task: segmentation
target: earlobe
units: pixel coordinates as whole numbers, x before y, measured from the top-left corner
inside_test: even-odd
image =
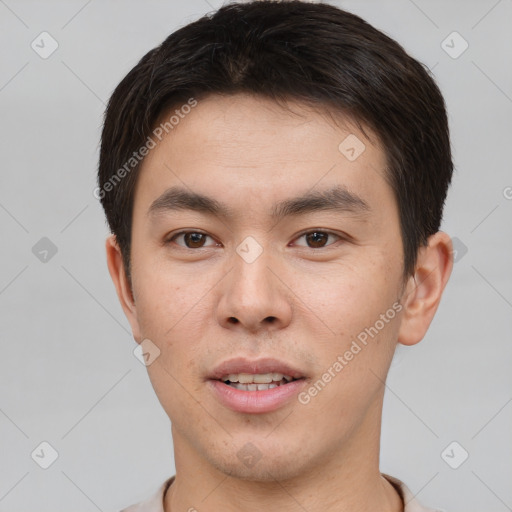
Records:
[[[404,345],[414,345],[423,339],[431,323],[441,299],[443,292],[451,273],[453,265],[453,251],[451,239],[446,233],[440,231],[429,237],[427,246],[419,249],[414,275],[410,277],[402,297],[403,312],[398,337],[398,342]]]
[[[131,326],[134,339],[139,343],[141,339],[137,316],[136,307],[130,284],[126,275],[121,251],[117,243],[115,235],[110,235],[106,240],[106,252],[108,269],[117,292],[117,295],[126,316]]]

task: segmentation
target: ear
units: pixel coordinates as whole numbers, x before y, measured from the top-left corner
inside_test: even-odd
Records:
[[[443,291],[453,269],[453,252],[452,241],[446,233],[440,231],[429,237],[427,246],[419,248],[417,261],[414,274],[409,278],[402,296],[403,314],[398,336],[398,342],[404,345],[414,345],[423,339],[431,323],[440,302]]]
[[[121,251],[117,243],[115,235],[110,235],[106,241],[106,247],[107,263],[110,275],[116,289],[117,295],[126,316],[131,326],[133,337],[138,343],[142,340],[140,334],[140,328],[138,322],[135,302],[131,288],[127,278],[123,262]]]

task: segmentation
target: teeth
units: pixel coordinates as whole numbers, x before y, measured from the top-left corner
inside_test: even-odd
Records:
[[[272,382],[280,382],[284,378],[288,382],[293,381],[293,377],[279,373],[253,374],[243,373],[238,374],[230,374],[224,377],[220,380],[226,381],[230,381],[231,383],[252,384],[269,384]]]
[[[271,383],[271,382],[276,379],[273,379],[273,374],[256,374],[252,376],[253,378],[253,382],[259,384],[267,384]]]
[[[271,389],[279,386],[275,383],[265,384],[244,384],[236,382],[229,385],[239,390],[248,391],[261,391]]]

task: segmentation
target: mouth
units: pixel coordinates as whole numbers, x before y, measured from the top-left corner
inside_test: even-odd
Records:
[[[275,372],[270,373],[258,374],[241,373],[237,374],[230,374],[223,376],[220,380],[226,384],[236,389],[244,391],[264,391],[288,384],[288,383],[300,379],[296,379],[292,376]]]
[[[283,362],[273,359],[262,359],[251,361],[244,358],[235,358],[220,364],[212,373],[208,379],[208,385],[215,398],[224,406],[236,412],[245,413],[264,413],[274,411],[289,403],[306,385],[307,378],[303,372]]]

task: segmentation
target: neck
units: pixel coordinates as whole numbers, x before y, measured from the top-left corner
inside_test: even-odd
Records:
[[[212,512],[260,512],[264,510],[286,510],[290,512],[383,512],[403,512],[403,503],[396,490],[380,473],[379,464],[381,406],[369,411],[365,419],[338,447],[334,447],[309,466],[302,469],[290,478],[277,480],[273,478],[256,479],[232,477],[216,468],[189,443],[185,435],[172,429],[175,451],[176,477],[165,497],[165,512],[187,512],[205,510]]]

